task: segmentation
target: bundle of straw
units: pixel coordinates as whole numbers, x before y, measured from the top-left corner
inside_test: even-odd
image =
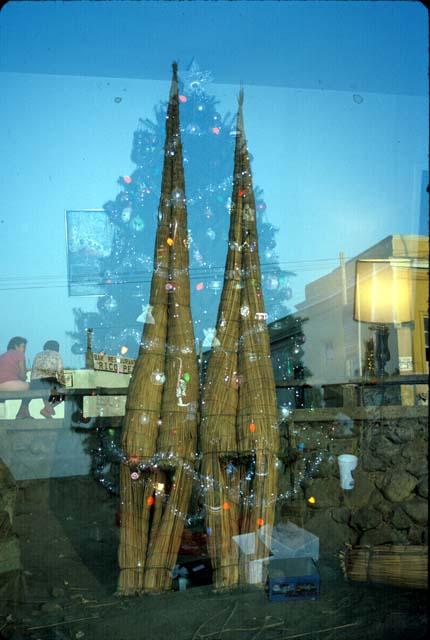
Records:
[[[196,455],[197,431],[198,372],[190,307],[187,216],[179,120],[179,107],[177,67],[174,63],[166,126],[165,155],[150,300],[152,319],[145,324],[139,355],[134,368],[128,395],[122,445],[128,461],[121,470],[122,525],[119,552],[120,574],[118,592],[124,595],[145,591],[162,591],[170,588],[173,570],[179,548],[192,487],[192,467]],[[139,468],[146,464],[153,466],[140,475]],[[156,466],[153,461],[155,454],[160,461]]]
[[[207,483],[206,524],[209,532],[209,551],[214,571],[215,588],[229,587],[246,580],[246,567],[232,541],[232,537],[238,533],[256,533],[263,524],[273,525],[277,485],[277,464],[276,454],[279,448],[275,386],[270,356],[270,347],[262,294],[256,223],[256,214],[251,172],[243,122],[243,91],[240,92],[237,120],[233,187],[229,239],[223,290],[217,319],[216,340],[209,360],[202,400],[201,443],[203,455],[202,474]],[[258,559],[267,556],[267,550],[256,535],[256,552],[248,559]],[[243,498],[237,507],[235,498],[240,492]],[[253,459],[253,468],[249,468],[249,459]],[[221,460],[229,460],[227,465],[222,465]]]
[[[379,583],[407,588],[420,589],[428,589],[428,546],[412,545],[408,546],[402,545],[382,545],[380,546],[359,546],[355,547],[349,546],[339,554],[342,567],[345,577],[353,581]]]
[[[238,366],[241,376],[237,421],[238,451],[241,456],[253,455],[254,465],[252,481],[244,484],[241,533],[257,533],[259,528],[264,525],[274,526],[278,473],[276,454],[279,450],[278,416],[274,376],[270,355],[270,344],[263,299],[258,247],[255,203],[250,165],[244,129],[242,105],[244,95],[240,94],[237,128],[238,134],[235,158],[235,180],[233,200],[242,216],[242,277],[243,287],[241,291],[239,357]],[[255,553],[246,559],[250,561],[267,557],[267,549],[256,534]],[[248,578],[241,562],[240,581],[245,582]]]

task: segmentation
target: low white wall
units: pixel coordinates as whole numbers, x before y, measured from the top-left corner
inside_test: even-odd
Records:
[[[63,420],[50,420],[45,422],[37,420],[34,425],[27,427],[20,427],[12,421],[0,421],[0,457],[8,467],[16,480],[24,480],[81,475],[87,475],[90,471],[90,455],[85,452],[85,433],[78,433],[65,425]]]

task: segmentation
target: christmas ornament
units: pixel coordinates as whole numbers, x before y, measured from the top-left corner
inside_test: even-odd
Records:
[[[200,282],[196,284],[196,290],[198,291],[202,291],[204,288],[204,283],[202,282]]]
[[[277,277],[275,276],[269,276],[267,280],[267,285],[268,289],[273,290],[277,289],[279,285],[279,281]]]
[[[130,221],[132,213],[132,211],[130,207],[126,207],[122,212],[121,214],[121,218],[122,222],[127,223]]]
[[[187,97],[184,95],[179,95],[179,101],[182,103],[186,103],[187,101]]]
[[[177,358],[179,361],[179,369],[177,378],[176,389],[177,406],[183,407],[187,407],[191,403],[184,403],[183,400],[186,395],[187,389],[187,385],[190,378],[188,373],[183,374],[182,369],[182,358]]]
[[[160,385],[164,384],[166,377],[164,373],[159,371],[154,371],[151,375],[151,380],[154,384],[159,385]]]
[[[204,335],[204,339],[202,345],[204,347],[217,347],[221,344],[215,334],[217,329],[213,328],[209,328],[207,329],[203,329]]]
[[[206,232],[206,235],[212,240],[214,240],[216,236],[216,235],[215,231],[211,228],[208,228]]]
[[[214,280],[210,282],[209,287],[212,291],[216,293],[221,289],[222,283],[220,280]]]
[[[174,245],[174,241],[173,238],[169,237],[168,237],[166,241],[167,245],[170,247],[172,247]]]
[[[127,184],[131,184],[133,180],[132,179],[130,176],[126,175],[123,177],[123,181]]]
[[[139,232],[143,230],[144,226],[144,223],[141,217],[139,216],[135,216],[131,221],[131,225],[134,230]]]
[[[200,70],[198,63],[193,60],[187,70],[181,74],[184,85],[185,94],[193,94],[200,95],[204,93],[206,84],[212,81],[212,74],[209,72]]]
[[[243,213],[243,217],[244,221],[249,222],[251,222],[255,220],[255,213],[253,209],[248,205],[245,205]]]
[[[147,324],[155,324],[155,320],[152,314],[152,312],[153,306],[149,304],[145,305],[142,305],[142,313],[137,317],[136,321],[139,322]]]
[[[214,135],[219,135],[220,132],[220,128],[216,127],[214,127],[213,126],[212,131]]]
[[[186,128],[186,132],[189,134],[194,135],[198,135],[200,132],[200,128],[197,124],[193,123],[190,123]]]

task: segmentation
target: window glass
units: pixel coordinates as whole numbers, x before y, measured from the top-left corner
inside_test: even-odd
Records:
[[[420,2],[191,1],[187,2],[7,2],[0,12],[0,42],[2,207],[0,217],[0,634],[8,638],[123,638],[144,631],[148,637],[268,639],[318,636],[354,638],[423,637],[426,621],[428,482],[428,20]]]

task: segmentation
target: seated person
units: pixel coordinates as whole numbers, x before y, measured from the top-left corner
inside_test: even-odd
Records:
[[[29,385],[26,380],[25,352],[27,340],[20,336],[16,336],[9,341],[6,352],[0,355],[0,391],[4,390],[13,391],[25,391],[29,389]],[[23,400],[15,418],[31,418],[28,407],[30,400]]]
[[[54,340],[49,340],[44,344],[43,351],[38,353],[34,359],[31,374],[30,389],[50,389],[50,395],[48,399],[44,399],[44,408],[39,412],[46,418],[52,417],[56,413],[54,408],[65,398],[56,392],[56,384],[63,384],[64,376],[64,367],[62,359],[59,353],[59,343]]]

